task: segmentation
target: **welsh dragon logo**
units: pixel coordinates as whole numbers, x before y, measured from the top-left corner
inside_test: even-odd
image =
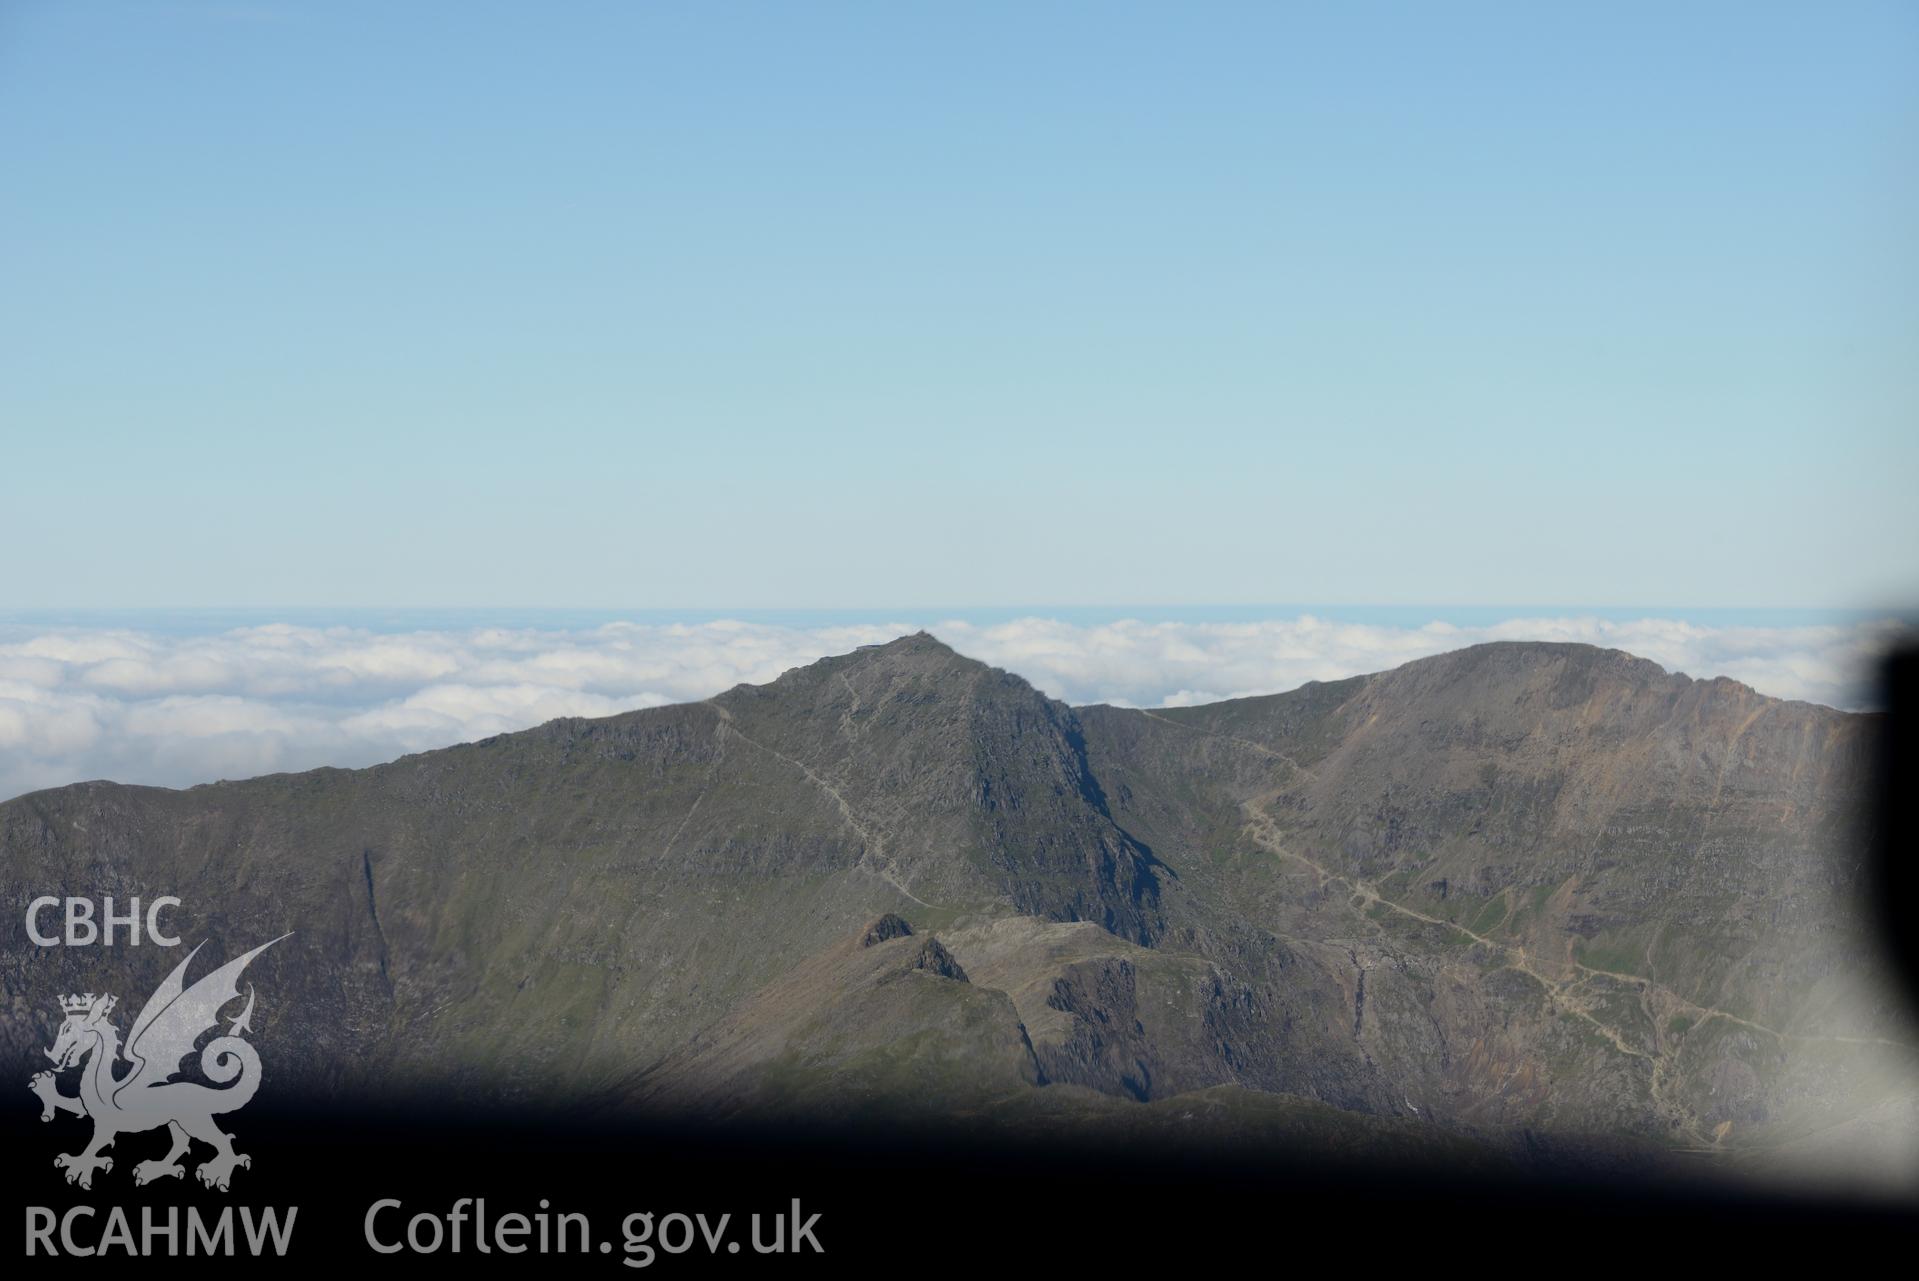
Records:
[[[235,1168],[252,1165],[212,1118],[239,1110],[254,1096],[262,1073],[258,1054],[241,1036],[249,1031],[255,996],[249,983],[245,1009],[199,1052],[202,1074],[224,1088],[173,1079],[203,1034],[218,1027],[221,1009],[239,997],[238,981],[246,966],[286,934],[221,966],[187,987],[183,977],[199,946],[168,975],[135,1018],[124,1046],[109,1016],[118,1002],[115,996],[86,994],[61,998],[64,1021],[47,1056],[56,1066],[33,1076],[28,1086],[43,1102],[43,1122],[64,1111],[93,1118],[93,1138],[83,1151],[54,1158],[69,1182],[89,1189],[95,1170],[111,1172],[113,1160],[102,1154],[120,1134],[167,1128],[172,1146],[163,1158],[139,1162],[132,1172],[136,1185],[185,1174],[181,1159],[197,1139],[216,1151],[194,1171],[203,1184],[226,1191]],[[71,1097],[57,1092],[57,1073],[80,1064],[79,1094]],[[119,1072],[122,1057],[130,1067]]]

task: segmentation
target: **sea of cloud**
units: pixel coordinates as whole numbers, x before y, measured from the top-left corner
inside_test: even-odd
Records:
[[[575,629],[484,627],[403,632],[277,624],[185,635],[122,627],[0,627],[0,797],[95,777],[173,786],[325,765],[357,766],[568,716],[594,716],[710,696],[740,682],[767,682],[793,666],[914,631],[918,623],[893,622],[809,627],[720,621],[667,625],[616,622]],[[1021,674],[1047,693],[1074,703],[1174,706],[1290,689],[1300,684],[1389,668],[1413,659],[1493,639],[1576,641],[1623,649],[1697,677],[1730,676],[1768,694],[1852,709],[1870,705],[1872,664],[1898,630],[1891,622],[1782,627],[1705,626],[1664,619],[1532,618],[1481,626],[1392,626],[1298,618],[1253,622],[1074,622],[1039,617],[993,623],[934,621],[930,629],[962,653]]]

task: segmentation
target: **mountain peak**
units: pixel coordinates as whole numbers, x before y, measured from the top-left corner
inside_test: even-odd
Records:
[[[953,649],[924,628],[914,632],[902,635],[892,640],[858,647],[860,650],[906,652],[921,650],[954,653]]]
[[[1544,668],[1587,674],[1605,674],[1647,683],[1675,679],[1683,683],[1690,678],[1669,672],[1656,662],[1616,649],[1582,642],[1497,640],[1476,644],[1413,660],[1377,675],[1386,676],[1395,673],[1443,672],[1455,675],[1478,672],[1495,679],[1512,679]]]
[[[849,654],[837,657],[848,659],[861,657],[918,658],[974,664],[976,660],[968,659],[928,631],[923,629],[885,642],[859,646]],[[834,658],[826,658],[822,662],[833,662]]]

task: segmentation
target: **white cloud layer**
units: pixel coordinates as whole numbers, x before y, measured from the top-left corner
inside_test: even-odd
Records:
[[[357,766],[568,716],[591,716],[706,697],[741,682],[765,682],[794,666],[913,630],[912,624],[890,622],[805,628],[725,621],[682,625],[611,624],[573,631],[503,628],[389,632],[280,624],[185,636],[123,629],[10,627],[0,632],[0,798],[92,777],[172,786],[324,765]],[[1168,707],[1285,690],[1309,680],[1337,679],[1488,640],[1566,640],[1624,649],[1697,677],[1728,675],[1769,694],[1855,709],[1870,702],[1871,664],[1897,631],[1890,623],[1763,628],[1702,626],[1673,620],[1519,619],[1484,627],[1363,625],[1302,618],[1242,623],[1073,623],[1039,617],[999,623],[937,622],[931,629],[963,653],[1019,673],[1049,694],[1070,701]]]

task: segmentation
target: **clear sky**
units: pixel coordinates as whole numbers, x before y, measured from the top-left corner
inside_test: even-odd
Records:
[[[0,605],[10,608],[244,606],[808,607],[1271,602],[1850,607],[1919,600],[1919,7],[1910,3],[1460,4],[200,4],[91,1],[0,6]]]

